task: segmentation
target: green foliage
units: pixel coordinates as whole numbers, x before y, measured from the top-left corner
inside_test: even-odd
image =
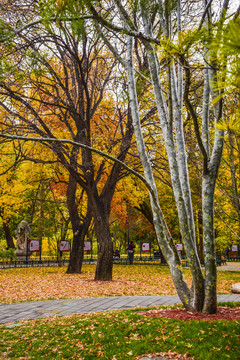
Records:
[[[185,32],[178,32],[178,38],[174,39],[167,38],[163,36],[160,41],[160,45],[158,47],[158,52],[160,55],[162,60],[164,59],[169,61],[171,58],[175,58],[179,61],[179,57],[186,56],[191,52],[192,53],[198,52],[201,47],[202,49],[203,43],[207,38],[205,29],[197,30],[199,29],[185,29]]]
[[[73,36],[79,39],[80,39],[85,36],[85,21],[81,19],[76,19],[78,20],[73,19],[71,22],[71,25]]]
[[[15,76],[17,73],[17,69],[15,65],[11,64],[11,63],[7,57],[8,56],[2,55],[0,61],[0,81],[2,81],[5,76],[9,77],[9,76],[14,74]]]
[[[235,109],[237,110],[229,117],[228,117],[216,125],[219,130],[225,130],[223,131],[229,130],[239,135],[240,135],[240,111],[239,109]]]
[[[53,29],[51,30],[51,21],[54,17],[56,25],[58,23],[66,22],[70,23],[73,36],[79,39],[85,36],[85,21],[82,17],[84,8],[82,1],[71,1],[61,0],[57,1],[53,0],[47,1],[44,0],[40,2],[41,15],[45,26],[49,31],[54,31]]]
[[[211,44],[213,51],[217,52],[218,62],[218,66],[222,69],[220,73],[222,80],[220,79],[218,86],[220,90],[224,90],[220,96],[215,99],[216,103],[221,97],[225,96],[226,107],[228,107],[229,116],[226,116],[222,122],[217,125],[218,129],[223,130],[227,130],[229,129],[239,135],[240,135],[240,122],[239,99],[240,75],[240,18],[236,18],[231,21],[228,24],[221,35],[221,39],[218,35],[214,38]],[[228,98],[226,97],[227,95],[233,99],[236,99],[237,104],[234,108]]]
[[[1,42],[10,37],[14,34],[11,30],[7,27],[5,22],[4,19],[0,19],[0,42]]]
[[[233,19],[235,20],[230,21],[226,29],[223,34],[223,38],[221,44],[221,51],[227,53],[229,57],[230,55],[234,56],[238,54],[240,54],[240,18]],[[216,40],[216,44],[217,46],[217,42]]]
[[[227,238],[226,236],[220,236],[216,238],[215,237],[216,250],[220,252],[221,253],[225,253],[225,251],[226,247],[230,246],[232,242],[231,238]]]
[[[165,13],[168,15],[170,15],[175,8],[176,10],[177,4],[177,0],[168,0],[164,2],[165,6]]]
[[[0,250],[0,258],[3,259],[15,259],[16,257],[15,250],[13,249],[10,249],[6,250]]]
[[[211,48],[217,55],[218,62],[218,66],[222,67],[222,74],[224,78],[224,86],[226,82],[225,90],[229,93],[234,87],[239,91],[240,81],[240,26],[240,19],[236,18],[229,22],[220,37],[218,33],[211,43]]]

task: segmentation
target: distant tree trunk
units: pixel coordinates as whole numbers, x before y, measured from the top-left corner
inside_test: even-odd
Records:
[[[104,220],[102,216],[100,220],[99,218],[97,221],[99,223],[97,226],[95,225],[96,232],[97,234],[100,230],[102,234],[99,234],[98,239],[100,239],[99,246],[99,250],[98,254],[96,270],[95,275],[95,280],[108,281],[112,280],[113,257],[113,246],[110,234],[109,227],[104,224]]]
[[[152,225],[155,236],[156,240],[157,239],[157,235],[155,229],[153,219],[153,215],[151,206],[145,201],[139,204],[139,207],[135,207],[135,208],[142,213],[149,222]],[[165,259],[162,251],[158,241],[157,242],[158,246],[160,255],[161,262],[166,262],[166,259]]]
[[[91,205],[94,219],[95,231],[98,243],[98,254],[97,265],[95,275],[95,280],[107,281],[112,280],[113,256],[113,245],[110,231],[109,218],[111,203],[117,183],[121,175],[121,165],[114,163],[110,174],[100,195],[99,195],[95,183],[88,195]],[[133,133],[132,117],[130,113],[130,109],[128,109],[127,121],[125,133],[123,135],[118,158],[120,161],[124,162],[129,149],[131,145],[131,141]]]
[[[84,241],[86,234],[87,236],[88,229],[92,218],[88,218],[81,224],[79,226],[75,225],[74,228],[73,234],[73,238],[72,249],[70,256],[70,261],[68,266],[67,273],[81,273],[82,267],[84,248]],[[73,227],[73,222],[72,225]]]
[[[3,221],[3,227],[7,243],[7,245],[8,249],[12,248],[15,249],[15,247],[12,235],[9,227],[7,222]]]
[[[97,264],[95,274],[95,280],[107,281],[112,280],[113,256],[113,247],[110,230],[109,223],[109,215],[107,210],[104,205],[98,197],[95,197],[94,202],[93,213],[94,219],[95,231],[98,243],[98,253]]]
[[[66,273],[81,273],[83,259],[84,245],[84,239],[88,231],[91,221],[92,216],[89,204],[88,205],[88,210],[86,216],[82,222],[78,213],[78,210],[76,202],[76,195],[77,183],[74,177],[70,175],[69,178],[67,193],[67,204],[71,223],[72,227],[73,235],[72,251],[71,252],[69,265]]]
[[[145,201],[143,201],[143,202],[139,204],[140,205],[135,207],[135,208],[142,213],[149,222],[153,227],[153,231],[154,229],[153,216],[151,206]]]

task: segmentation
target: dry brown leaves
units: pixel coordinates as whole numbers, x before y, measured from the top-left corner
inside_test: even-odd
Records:
[[[194,360],[194,357],[190,357],[186,354],[182,355],[175,352],[169,351],[168,352],[164,352],[148,354],[143,356],[143,355],[135,359],[141,360],[154,359],[159,359],[159,360],[163,358],[163,357],[168,359],[189,360]]]
[[[146,295],[167,295],[176,293],[171,278],[166,268],[158,272],[150,267],[136,267],[122,266],[114,267],[113,281],[94,281],[95,266],[87,265],[83,267],[83,274],[66,274],[66,267],[42,268],[26,268],[18,269],[0,270],[0,303],[7,303],[50,299],[73,298],[100,297],[105,296],[123,296]]]
[[[203,321],[226,320],[240,320],[240,307],[232,308],[224,306],[219,306],[216,314],[209,314],[211,315],[200,313],[195,313],[189,312],[183,308],[167,309],[151,310],[143,312],[140,312],[141,315],[152,317],[170,318],[173,319],[189,321],[193,320],[198,321]]]
[[[174,295],[176,292],[168,269],[164,267],[148,266],[133,266],[115,265],[113,271],[113,281],[109,282],[94,281],[95,265],[84,265],[82,274],[66,274],[66,267],[36,268],[8,269],[4,269],[0,270],[0,303],[6,303],[52,299],[71,298],[78,298],[112,296],[157,295]],[[218,284],[218,292],[224,293],[229,293],[232,282],[240,282],[240,274],[236,273],[237,278],[233,280],[232,276],[226,277],[223,272],[219,275]],[[186,270],[185,277],[190,283],[190,272]]]

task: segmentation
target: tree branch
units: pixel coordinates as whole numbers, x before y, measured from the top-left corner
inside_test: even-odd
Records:
[[[198,123],[198,119],[191,102],[189,99],[189,91],[191,80],[190,67],[186,59],[184,57],[183,62],[183,64],[185,72],[186,79],[185,79],[184,100],[193,120],[195,133],[199,147],[203,157],[203,173],[207,175],[209,171],[208,166],[208,156],[205,148],[202,141],[201,137]]]
[[[110,155],[99,150],[86,145],[81,143],[70,140],[65,139],[45,138],[28,137],[24,136],[6,134],[0,133],[0,137],[15,140],[33,141],[38,142],[45,143],[43,142],[64,143],[71,144],[71,145],[79,147],[84,149],[89,150],[99,155],[117,163],[127,170],[128,171],[140,179],[145,185],[148,189],[154,199],[155,195],[153,190],[151,186],[145,179],[142,175],[128,166],[120,160]]]
[[[223,222],[229,229],[236,237],[239,241],[240,239],[240,238],[236,233],[227,223],[228,222],[225,222],[223,218],[221,216],[217,210],[216,211],[217,214]]]

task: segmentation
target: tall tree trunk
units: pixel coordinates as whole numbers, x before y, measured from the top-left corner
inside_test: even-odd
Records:
[[[205,295],[203,311],[206,313],[216,313],[217,309],[217,298],[216,291],[217,277],[216,260],[215,241],[214,218],[214,204],[215,186],[218,174],[218,170],[221,162],[224,140],[224,131],[216,129],[213,148],[207,171],[203,173],[202,188],[202,200],[203,222],[203,237],[204,253],[205,275]],[[222,100],[221,98],[215,106],[215,117],[218,123],[222,118]]]
[[[12,248],[15,249],[15,247],[13,239],[11,232],[11,231],[7,222],[3,221],[3,227],[6,239],[8,249]]]
[[[202,200],[203,216],[203,236],[204,250],[205,272],[205,295],[203,312],[212,314],[217,312],[217,299],[216,286],[217,282],[216,259],[215,243],[214,234],[214,197],[215,179],[212,174],[208,174],[203,176]]]
[[[98,243],[98,256],[95,276],[95,280],[100,280],[107,281],[112,280],[113,256],[113,245],[110,231],[109,218],[111,203],[117,184],[121,175],[122,166],[115,162],[100,195],[98,194],[97,183],[92,183],[92,187],[88,194],[91,203],[94,219],[95,231]],[[122,134],[122,140],[119,153],[117,159],[124,162],[129,149],[131,145],[131,141],[133,134],[132,118],[130,114],[130,107],[128,111],[126,127],[125,133]]]
[[[76,196],[77,182],[74,177],[70,174],[69,179],[67,193],[67,205],[71,222],[73,234],[73,239],[72,248],[69,265],[66,273],[81,273],[83,259],[84,245],[84,239],[90,225],[92,216],[91,217],[91,212],[90,207],[88,202],[88,210],[86,216],[82,222],[78,213],[78,208],[76,202]]]
[[[188,98],[189,91],[186,91],[187,97],[185,101],[193,118],[198,145],[203,155],[203,196],[207,196],[203,201],[204,222],[203,229],[204,236],[205,270],[206,285],[203,275],[195,241],[195,228],[192,205],[184,137],[182,112],[183,100],[183,87],[182,66],[191,72],[191,65],[182,63],[178,67],[178,81],[176,81],[175,66],[170,67],[175,56],[171,49],[171,35],[174,34],[173,44],[175,42],[176,28],[176,22],[171,21],[172,11],[177,10],[177,27],[179,34],[179,49],[184,49],[184,52],[179,51],[179,61],[190,55],[189,50],[195,39],[189,39],[189,44],[183,45],[182,39],[181,14],[182,3],[180,0],[174,3],[178,6],[170,8],[168,3],[160,0],[153,3],[143,0],[138,3],[141,14],[137,13],[142,22],[136,25],[132,21],[127,8],[123,8],[121,1],[115,1],[117,12],[123,23],[123,27],[128,34],[127,45],[127,61],[123,60],[112,45],[108,46],[122,65],[126,66],[129,86],[129,94],[133,119],[134,129],[137,145],[144,171],[144,176],[149,190],[153,215],[153,220],[158,240],[169,265],[173,280],[185,308],[195,311],[216,312],[216,267],[213,218],[214,214],[213,201],[218,169],[220,163],[223,144],[223,134],[216,129],[214,136],[214,147],[210,146],[209,125],[209,105],[211,92],[211,100],[215,100],[215,104],[213,104],[214,116],[216,123],[220,121],[222,116],[222,103],[218,99],[222,91],[218,91],[222,84],[218,84],[217,72],[219,67],[216,61],[216,54],[211,54],[206,62],[202,118],[203,122],[202,131],[202,141],[199,129],[199,111],[195,111],[193,106]],[[159,200],[151,166],[142,136],[134,71],[131,37],[140,37],[147,53],[150,73],[157,107],[169,163],[173,190],[178,212],[180,229],[191,271],[193,280],[193,295],[184,280],[181,269],[181,263],[176,255],[176,251],[159,204]],[[220,38],[229,0],[223,0],[219,21],[214,28],[212,24],[211,3],[206,0],[200,8],[202,15],[199,25],[199,34],[205,23],[209,24],[208,31],[205,41],[213,35],[213,29],[217,29],[216,38]],[[111,26],[98,14],[93,5],[89,6],[95,19],[106,27],[110,27],[113,32],[118,30],[115,25]],[[161,59],[161,66],[164,75],[160,77],[160,66],[155,47],[156,39],[164,55]],[[166,87],[162,85],[165,79],[166,67],[168,75],[168,83]],[[185,75],[185,89],[189,89],[188,79]],[[167,64],[166,58],[171,55],[171,63]],[[157,28],[155,18],[162,26]],[[155,16],[158,10],[160,16]],[[165,34],[159,39],[159,34]],[[166,102],[166,92],[169,96]],[[205,284],[207,294],[205,298]]]
[[[158,111],[165,143],[166,151],[167,151],[172,184],[178,212],[179,220],[179,225],[183,242],[189,263],[190,269],[192,274],[193,282],[194,296],[193,294],[194,307],[197,311],[201,311],[203,305],[204,293],[204,281],[200,261],[196,250],[195,235],[194,236],[195,230],[191,201],[191,194],[189,184],[189,179],[187,169],[186,153],[184,143],[184,139],[181,115],[180,110],[175,112],[175,119],[174,123],[176,128],[177,137],[178,156],[176,151],[173,133],[173,130],[169,115],[160,80],[160,75],[157,57],[154,48],[146,43],[146,47],[148,55],[149,67],[152,80],[156,103]],[[142,11],[142,15],[146,36],[152,36],[150,29],[151,27],[146,15],[146,11],[143,7]],[[173,99],[177,98],[176,91],[172,90],[174,95]],[[172,84],[175,88],[175,83],[173,80]],[[177,99],[173,101],[177,104]]]
[[[150,195],[154,226],[158,241],[164,256],[168,263],[173,280],[179,296],[186,309],[193,312],[195,309],[195,300],[193,305],[191,297],[191,292],[183,276],[180,260],[177,253],[176,248],[169,233],[162,211],[159,204],[158,195],[156,186],[150,162],[147,153],[141,129],[139,113],[139,109],[137,97],[136,86],[134,78],[132,42],[132,38],[128,37],[127,53],[128,55],[127,71],[128,79],[129,93],[135,136],[144,172],[145,178],[152,190]]]
[[[93,211],[95,230],[96,235],[98,243],[98,253],[96,270],[95,275],[95,280],[108,281],[112,280],[113,256],[113,247],[109,225],[109,216],[107,210],[99,198],[95,196],[94,203]]]
[[[239,226],[240,224],[240,204],[239,200],[237,183],[236,178],[235,162],[234,153],[234,144],[233,133],[231,129],[228,130],[228,135],[230,151],[230,166],[231,176],[232,188],[232,192],[233,204],[235,209],[237,213],[237,215],[239,222]]]
[[[73,230],[74,228],[73,235],[73,239],[72,248],[70,256],[70,261],[68,266],[67,273],[81,273],[82,267],[83,258],[84,250],[84,240],[89,228],[91,220],[91,217],[87,217],[82,224],[72,224]]]
[[[198,248],[199,253],[199,257],[201,261],[204,261],[203,246],[203,221],[202,210],[199,210],[197,214],[198,220],[197,218],[198,225],[199,241],[199,250]]]
[[[215,242],[214,219],[214,200],[215,186],[221,161],[224,142],[224,131],[215,127],[214,142],[211,156],[208,161],[207,168],[203,172],[202,190],[203,226],[204,262],[205,260],[205,295],[203,311],[207,313],[215,313],[217,310],[217,301],[216,290],[217,276],[216,261]],[[214,115],[216,124],[220,122],[223,118],[223,85],[225,80],[224,75],[221,79],[221,86],[219,83],[220,78],[218,73],[217,52],[211,50],[210,63],[211,65],[210,70],[204,73],[208,74],[209,79],[205,78],[209,86],[212,98],[215,102],[213,108]],[[215,36],[220,36],[221,34],[223,24],[229,4],[229,0],[224,0],[221,11],[219,24],[218,25],[218,34]],[[208,153],[210,147],[209,141],[205,135],[205,148]],[[208,117],[207,115],[203,122],[203,134],[206,134],[207,128],[206,124],[204,124]],[[209,9],[209,22],[212,22],[211,13],[211,9]],[[209,23],[209,31],[212,32],[212,24]],[[224,58],[224,67],[226,67],[226,58]],[[207,67],[210,65],[207,62]]]

